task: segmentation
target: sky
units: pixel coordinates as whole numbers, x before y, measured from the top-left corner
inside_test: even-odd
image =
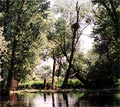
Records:
[[[84,52],[85,53],[86,53],[90,50],[92,49],[93,44],[94,40],[93,39],[89,37],[92,32],[92,28],[93,27],[89,26],[83,31],[83,35],[81,35],[80,40],[80,50]]]
[[[80,3],[85,3],[90,1],[92,0],[76,0]],[[51,2],[51,5],[53,5],[55,1],[56,0],[47,0]]]

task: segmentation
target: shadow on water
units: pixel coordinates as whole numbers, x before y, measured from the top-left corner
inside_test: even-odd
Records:
[[[27,105],[29,104],[23,102],[23,100],[21,100],[22,97],[25,97],[23,96],[19,96],[19,95],[15,93],[11,93],[13,94],[10,94],[6,96],[0,96],[0,107],[33,107],[33,105],[31,104]],[[19,98],[20,98],[20,99],[19,99]]]
[[[107,107],[105,106],[109,107],[110,106],[115,107],[116,105],[116,107],[120,106],[120,99],[117,97],[115,96],[118,95],[120,96],[120,95],[119,91],[115,92],[107,91],[102,91],[98,92],[87,92],[81,97],[80,97],[76,100],[75,107],[90,106],[96,106],[94,107],[98,106],[102,107],[100,106],[104,106]]]
[[[16,94],[14,93],[9,95],[9,98],[7,98],[1,97],[0,103],[0,107],[91,107],[98,106],[96,107],[106,106],[104,107],[109,106],[107,107],[111,106],[113,107],[117,106],[118,107],[120,103],[120,95],[119,91],[88,91],[84,92],[76,91],[77,92],[61,93],[26,93]]]

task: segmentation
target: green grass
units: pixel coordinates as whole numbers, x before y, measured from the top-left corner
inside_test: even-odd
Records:
[[[44,87],[43,80],[33,80],[31,81],[27,81],[23,83],[21,83],[18,85],[18,89],[44,89]],[[79,80],[75,79],[69,79],[68,82],[68,88],[72,89],[77,88],[83,87],[82,86],[82,84]],[[63,83],[63,79],[59,79],[55,81],[55,87],[56,89],[61,87],[62,83]],[[47,81],[46,85],[46,89],[52,88],[51,87],[51,81]]]
[[[38,80],[40,81],[36,80],[38,81],[27,81],[23,83],[20,83],[18,87],[18,89],[32,89],[30,88],[40,89],[41,88],[42,89],[44,87],[42,81]]]

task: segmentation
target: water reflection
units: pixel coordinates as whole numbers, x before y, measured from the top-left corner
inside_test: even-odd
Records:
[[[117,94],[119,94],[119,92],[111,92],[107,91],[109,92],[88,92],[83,95],[85,96],[80,97],[76,100],[75,107],[91,106],[96,106],[94,107],[98,106],[102,107],[100,106],[104,106],[107,107],[105,106],[110,107],[108,106],[116,107],[117,106],[118,107],[120,103],[120,99],[115,96]]]
[[[16,104],[17,104],[17,96],[14,92],[13,94],[10,94],[10,104],[13,104],[11,105]]]
[[[55,107],[55,100],[54,93],[52,93],[52,107]]]
[[[30,93],[16,94],[12,94],[9,96],[9,100],[1,100],[0,103],[0,107],[91,107],[95,106],[99,107],[104,106],[119,106],[119,100],[120,97],[115,97],[116,94],[120,95],[119,92],[85,92],[87,93],[79,92],[71,92],[69,93]]]

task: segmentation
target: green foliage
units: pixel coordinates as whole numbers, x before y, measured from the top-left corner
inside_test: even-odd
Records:
[[[4,56],[5,56],[7,52],[7,48],[8,42],[7,43],[5,39],[0,33],[0,56],[1,60],[0,58],[0,64],[2,64],[2,60],[4,60]]]
[[[114,84],[115,87],[120,87],[120,79],[118,79]]]
[[[68,82],[68,88],[72,88],[70,89],[75,88],[73,89],[77,88],[80,89],[78,88],[83,87],[83,84],[77,79],[69,79]]]
[[[76,52],[74,56],[74,61],[73,59],[74,66],[79,68],[80,72],[82,72],[86,73],[87,76],[88,65],[87,60],[88,60],[85,55],[81,52]]]
[[[119,99],[120,99],[120,93],[119,93],[114,96]]]
[[[23,83],[20,83],[18,87],[18,89],[44,89],[44,84],[42,80],[37,80],[35,81],[27,81]],[[46,84],[46,88],[50,88],[51,86],[51,84],[49,80]]]
[[[115,82],[120,78],[119,73],[119,63],[120,59],[119,54],[119,48],[120,40],[119,36],[120,32],[119,19],[119,8],[120,0],[106,0],[108,1],[100,0],[92,0],[92,3],[96,5],[95,8],[93,20],[88,15],[91,10],[91,4],[87,9],[85,4],[80,5],[80,23],[87,21],[89,25],[90,21],[94,21],[93,35],[94,41],[95,46],[93,51],[88,53],[88,59],[83,54],[78,51],[78,48],[80,37],[86,25],[80,25],[80,29],[79,29],[77,34],[73,39],[73,33],[71,29],[71,26],[76,20],[75,6],[75,2],[74,4],[73,1],[66,2],[67,1],[57,1],[54,11],[60,13],[60,16],[54,20],[53,15],[49,15],[49,11],[48,10],[49,6],[49,2],[45,0],[26,0],[28,1],[20,0],[1,0],[0,3],[0,59],[1,69],[0,73],[4,80],[4,86],[5,86],[7,78],[9,79],[9,72],[11,78],[15,76],[18,81],[22,81],[28,78],[32,78],[34,69],[36,65],[40,64],[42,58],[43,50],[47,48],[48,50],[48,56],[53,56],[53,49],[54,51],[54,55],[56,59],[58,67],[58,75],[62,76],[69,67],[68,72],[74,73],[74,70],[78,70],[81,77],[87,79],[90,84],[92,88],[106,88],[115,86],[119,85],[119,81]],[[18,88],[42,88],[44,87],[42,82],[35,81],[31,82],[22,83]],[[68,80],[68,88],[80,88],[83,84],[79,80],[73,79]],[[60,87],[63,81],[64,80],[60,79],[54,84],[59,88]],[[44,67],[42,71],[50,71],[48,67]],[[47,87],[51,87],[50,81],[47,83]],[[72,64],[76,69],[72,70]],[[42,75],[42,72],[37,72],[41,75]],[[68,63],[70,62],[70,68],[68,64]]]
[[[44,89],[44,84],[42,80],[36,80],[32,81],[28,81],[21,83],[19,83],[18,89]],[[75,79],[70,79],[68,82],[68,88],[74,89],[72,88],[78,88],[83,87],[83,85],[79,80]],[[55,85],[56,89],[61,87],[62,83],[63,83],[63,79],[61,78],[59,78],[59,79],[55,81]],[[46,86],[47,89],[51,88],[51,82],[49,81],[47,81]]]
[[[96,62],[95,65],[92,66],[89,73],[88,72],[88,76],[87,76],[90,82],[91,82],[91,86],[93,86],[93,88],[107,88],[111,87],[114,83],[116,78],[113,77],[115,76],[111,74],[111,71],[109,66],[111,65],[107,64],[110,62],[105,62],[105,60],[100,60]]]
[[[66,63],[67,63],[65,68],[66,72],[65,78],[63,83],[62,88],[65,88],[68,80],[69,75],[72,70],[72,65],[73,63],[74,67],[79,67],[80,72],[84,71],[82,70],[86,71],[87,66],[82,59],[82,62],[81,60],[82,58],[77,53],[75,57],[75,54],[73,53],[78,52],[79,54],[78,49],[80,37],[83,31],[83,30],[89,25],[85,23],[85,24],[80,25],[80,29],[77,29],[77,31],[72,27],[76,21],[76,12],[77,12],[77,16],[78,20],[77,23],[81,24],[83,20],[83,22],[85,22],[85,18],[87,18],[88,11],[89,13],[91,9],[87,9],[85,5],[81,5],[77,4],[76,2],[71,1],[63,3],[62,2],[64,1],[57,1],[55,8],[56,8],[56,11],[60,13],[60,15],[54,26],[54,29],[51,37],[51,34],[49,38],[54,42],[56,50],[57,50],[56,53],[58,53],[59,56],[55,55],[57,56],[57,58],[61,56],[61,58],[64,57],[66,58]],[[80,12],[78,11],[79,5],[80,7]],[[74,9],[76,9],[77,6],[77,11]],[[73,72],[75,72],[74,69]],[[80,19],[79,17],[80,14]],[[65,4],[66,3],[68,4]]]
[[[94,5],[95,4],[100,5],[97,10],[94,11],[95,20],[94,21],[95,25],[93,31],[93,37],[95,38],[94,40],[95,45],[94,52],[98,54],[99,56],[97,61],[90,67],[90,71],[88,75],[89,81],[91,81],[91,84],[93,84],[93,88],[108,88],[113,87],[115,82],[120,78],[119,73],[119,59],[120,61],[119,52],[119,48],[120,40],[118,35],[120,34],[119,31],[120,28],[119,23],[119,12],[117,12],[117,8],[119,5],[120,1],[118,0],[111,0],[107,1],[99,0],[92,0]]]
[[[7,57],[7,52],[8,48],[7,47],[8,43],[2,35],[2,32],[0,32],[0,87],[1,85],[1,81],[5,81],[4,82],[6,81],[4,79],[6,75],[2,72],[2,70],[4,65],[4,61],[6,61],[7,60],[6,55]],[[1,29],[0,28],[0,30],[1,30]]]
[[[28,74],[32,71],[36,64],[36,60],[39,56],[40,53],[37,52],[43,50],[41,49],[44,41],[45,41],[44,37],[45,23],[48,14],[49,2],[46,2],[46,0],[35,1],[31,1],[17,0],[19,1],[13,0],[14,1],[8,0],[2,0],[0,6],[0,11],[2,15],[1,16],[0,21],[1,21],[5,24],[2,24],[3,30],[3,35],[7,41],[11,41],[10,42],[8,46],[7,60],[5,62],[4,60],[4,65],[2,69],[3,74],[6,74],[6,76],[9,76],[9,71],[11,75],[10,77],[17,77],[18,80],[25,79]],[[42,43],[43,38],[44,40]]]
[[[56,21],[54,26],[53,29],[48,36],[48,40],[53,44],[55,45],[54,48],[56,48],[56,54],[57,52],[59,56],[59,53],[61,56],[62,52],[61,53],[62,50],[60,49],[63,49],[67,51],[67,49],[71,48],[69,46],[71,42],[70,40],[71,38],[71,33],[70,26],[67,22],[67,21],[62,18],[58,18]]]
[[[55,87],[56,87],[60,88],[63,82],[63,78],[61,78],[56,81],[55,82]]]
[[[64,67],[63,67],[65,62],[64,60],[64,64],[62,60],[64,57],[69,57],[69,54],[71,49],[71,45],[72,39],[71,41],[72,35],[71,28],[69,23],[61,17],[62,18],[58,18],[54,24],[54,26],[53,26],[51,31],[48,32],[50,32],[48,36],[49,46],[48,45],[50,53],[50,54],[53,58],[53,48],[55,52],[55,54],[54,52],[56,59],[58,66],[59,64],[59,69],[64,69]],[[61,59],[62,63],[58,61],[60,61]]]
[[[44,86],[42,82],[41,81],[41,80],[37,81],[28,81],[24,83],[20,83],[18,87],[18,89],[32,89],[32,88],[36,89],[40,89],[44,88]]]

